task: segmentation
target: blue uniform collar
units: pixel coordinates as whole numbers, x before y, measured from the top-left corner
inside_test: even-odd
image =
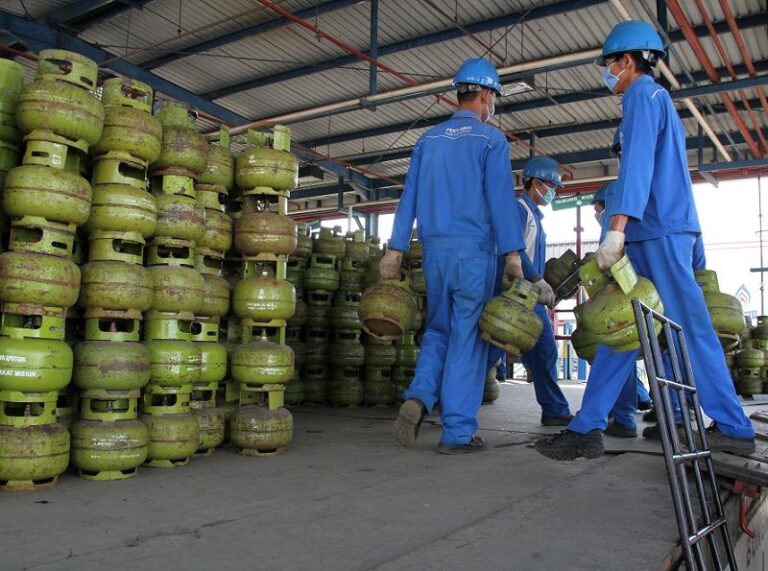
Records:
[[[650,75],[645,74],[635,80],[628,88],[623,95],[626,96],[634,87],[642,85],[648,83],[657,84],[656,80]]]
[[[541,220],[544,216],[538,205],[524,192],[521,197],[526,203],[535,215]]]
[[[468,110],[457,110],[452,116],[452,118],[465,118],[481,120],[480,115],[472,111]]]

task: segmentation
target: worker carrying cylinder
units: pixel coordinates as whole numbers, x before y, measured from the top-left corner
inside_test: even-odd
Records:
[[[497,255],[504,255],[503,279],[507,283],[513,278],[524,278],[520,253],[525,247],[516,211],[509,148],[505,134],[486,123],[494,116],[496,98],[503,94],[497,71],[487,59],[467,59],[456,73],[454,84],[458,92],[459,108],[450,119],[432,128],[420,137],[414,148],[387,251],[380,263],[380,274],[383,279],[399,278],[402,254],[408,247],[414,220],[418,220],[419,239],[424,250],[424,270],[427,286],[427,317],[416,371],[394,426],[394,437],[399,444],[409,446],[415,441],[423,418],[439,400],[443,428],[438,452],[449,454],[483,451],[487,444],[476,434],[478,427],[477,414],[482,401],[489,345],[481,339],[478,323],[484,305],[493,296]]]
[[[546,256],[546,236],[541,221],[543,217],[540,207],[550,204],[555,197],[556,189],[562,186],[558,162],[550,157],[534,157],[527,162],[522,172],[524,190],[517,201],[517,213],[519,221],[523,228],[523,235],[526,248],[523,258],[524,277],[539,289],[539,303],[534,310],[544,326],[535,346],[521,356],[522,363],[532,373],[535,396],[541,408],[541,424],[547,426],[566,426],[572,418],[567,400],[557,382],[557,362],[558,352],[548,308],[555,303],[555,295],[553,289],[544,279]],[[489,349],[489,370],[502,355],[503,351],[495,346]]]
[[[601,67],[605,84],[615,95],[622,95],[623,116],[621,126],[622,163],[613,198],[609,198],[608,229],[595,255],[601,270],[606,270],[626,253],[638,275],[652,280],[659,294],[667,317],[681,325],[685,333],[691,363],[700,401],[705,413],[716,422],[707,437],[710,450],[749,455],[755,450],[754,428],[739,404],[719,342],[711,324],[702,292],[695,281],[692,263],[695,242],[701,232],[688,171],[684,127],[668,92],[653,79],[653,66],[666,54],[663,42],[653,27],[644,21],[625,21],[615,26],[606,39],[601,56],[596,62]],[[638,358],[638,350],[619,353],[600,345],[594,360],[580,410],[564,432],[537,441],[535,450],[548,457],[560,460],[572,460],[578,457],[595,458],[604,453],[603,432],[607,426],[607,418]]]

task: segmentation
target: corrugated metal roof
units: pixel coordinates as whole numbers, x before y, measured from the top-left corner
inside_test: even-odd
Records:
[[[450,77],[462,59],[483,54],[490,44],[493,62],[501,67],[598,47],[620,18],[608,1],[593,6],[510,26],[409,49],[381,57],[381,62],[419,82]],[[183,53],[198,43],[278,18],[277,14],[254,0],[156,0],[145,3],[142,10],[126,10],[106,20],[86,25],[79,36],[137,64],[170,53]],[[281,27],[169,63],[154,70],[156,74],[196,93],[203,93],[348,56],[345,50],[294,24]],[[410,129],[328,145],[317,150],[336,158],[411,147],[425,130],[418,120],[450,114],[453,108],[428,97],[377,106],[377,110],[361,109],[291,124],[295,141],[304,141],[402,123],[415,125]],[[342,67],[319,68],[313,73],[221,97],[217,103],[245,117],[258,119],[367,95],[369,87],[369,63],[358,61]],[[519,14],[557,2],[546,0],[486,0],[479,2],[389,0],[379,3],[378,44],[392,44],[510,14]],[[576,102],[516,111],[499,117],[501,127],[518,132],[608,120],[618,122],[622,114],[616,97],[597,97]],[[590,64],[535,75],[535,90],[510,97],[511,103],[603,91],[599,70]],[[309,19],[327,33],[362,51],[369,47],[370,3],[363,1]],[[537,148],[555,154],[604,149],[611,141],[613,128],[541,138]],[[24,4],[10,1],[0,2],[0,8],[10,12],[42,20],[57,9],[74,4],[73,0],[25,0]],[[698,73],[703,67],[686,41],[678,41],[670,48],[669,66],[680,76],[685,66]],[[753,61],[768,60],[766,29],[763,25],[741,31]],[[737,18],[767,14],[764,0],[734,0],[730,3]],[[731,32],[718,35],[734,65],[745,63]],[[402,174],[407,168],[408,158],[376,164],[373,169],[384,174]],[[647,8],[656,9],[656,3],[649,0],[623,2],[633,15],[648,20]],[[324,0],[282,0],[277,4],[291,12],[313,8]],[[378,91],[407,86],[407,82],[379,70]],[[738,131],[732,117],[721,113],[712,123],[716,130]],[[695,26],[704,22],[693,0],[681,0],[688,17]],[[711,37],[699,36],[715,67],[723,66]],[[717,1],[704,2],[714,21],[725,20]],[[512,144],[512,158],[520,162],[530,153],[526,147]],[[764,130],[768,125],[765,108],[754,113]],[[708,95],[700,101],[721,107],[720,95]],[[696,122],[684,120],[688,137],[697,134]],[[747,98],[757,99],[756,89],[745,89]],[[675,30],[678,23],[669,15],[669,28]],[[206,130],[212,124],[200,122]]]

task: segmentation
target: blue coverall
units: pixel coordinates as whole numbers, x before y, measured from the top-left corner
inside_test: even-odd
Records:
[[[533,373],[533,381],[537,402],[541,407],[543,416],[553,418],[564,417],[570,415],[569,405],[557,382],[557,347],[548,310],[544,305],[537,304],[534,310],[543,323],[542,333],[533,348],[521,356],[522,363]],[[530,263],[524,263],[524,275],[526,279],[544,276],[546,257],[546,235],[541,223],[543,214],[536,203],[523,193],[517,201],[517,212],[520,226],[525,227],[528,222],[528,213],[530,208],[534,228],[527,238],[531,242],[526,244],[526,253]]]
[[[755,432],[739,403],[725,361],[721,346],[712,327],[702,291],[695,282],[693,271],[694,245],[700,230],[687,164],[684,128],[667,91],[646,75],[635,80],[625,92],[622,102],[624,113],[622,124],[622,164],[610,214],[630,217],[625,229],[625,250],[638,275],[648,278],[654,283],[663,303],[665,315],[683,327],[700,400],[706,414],[716,422],[719,430],[733,438],[752,438]],[[616,353],[606,346],[600,346],[592,366],[581,409],[569,426],[569,430],[581,433],[606,428],[606,419],[637,359],[638,351]]]
[[[427,286],[427,319],[414,379],[403,397],[418,400],[430,411],[438,399],[441,405],[442,442],[449,445],[467,444],[478,429],[477,414],[482,401],[489,345],[481,339],[477,324],[484,305],[493,295],[496,270],[496,256],[525,249],[521,229],[516,223],[513,184],[508,143],[502,132],[481,122],[479,116],[471,111],[459,110],[447,121],[432,128],[419,139],[413,151],[404,189],[397,210],[389,248],[407,251],[414,219],[418,219],[419,238],[424,250],[424,269]]]

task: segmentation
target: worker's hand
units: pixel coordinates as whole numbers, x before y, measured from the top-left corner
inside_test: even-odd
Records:
[[[511,285],[513,278],[524,279],[522,267],[522,262],[518,252],[510,252],[505,257],[505,264],[502,277],[502,283],[504,290],[508,289]]]
[[[555,294],[551,286],[543,279],[540,279],[534,283],[534,284],[539,291],[538,303],[545,305],[550,308],[554,305],[555,301]]]
[[[600,244],[595,256],[599,268],[604,271],[608,269],[622,258],[625,239],[625,234],[619,231],[611,230],[606,233],[605,239]]]
[[[400,279],[400,273],[402,256],[402,252],[398,251],[399,250],[388,249],[386,253],[382,258],[379,265],[379,271],[381,279]]]

